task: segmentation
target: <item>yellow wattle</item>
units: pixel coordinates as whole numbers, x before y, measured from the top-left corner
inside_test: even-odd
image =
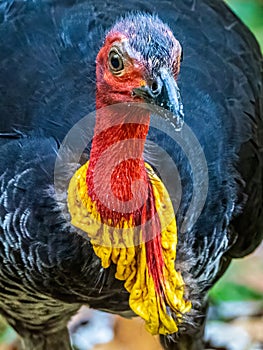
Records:
[[[161,237],[162,253],[164,262],[162,288],[161,294],[156,291],[154,281],[148,269],[146,255],[146,248],[142,238],[142,230],[134,227],[132,217],[128,219],[124,217],[114,228],[109,218],[108,224],[102,223],[99,211],[97,210],[96,203],[92,201],[88,194],[86,175],[88,167],[88,162],[79,168],[71,179],[68,190],[68,206],[71,217],[71,223],[75,226],[86,232],[93,246],[94,252],[101,260],[102,267],[108,268],[111,263],[117,264],[115,278],[125,281],[124,286],[130,294],[129,303],[132,310],[145,320],[147,330],[152,334],[171,334],[178,331],[178,325],[182,320],[182,315],[191,309],[191,302],[184,299],[184,282],[180,273],[176,271],[175,265],[177,238],[177,229],[173,207],[166,188],[149,165],[145,164],[152,185],[156,209],[161,225]],[[138,241],[138,234],[140,238],[140,244],[136,245]]]

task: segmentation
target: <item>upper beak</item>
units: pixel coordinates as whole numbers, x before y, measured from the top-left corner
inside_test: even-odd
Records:
[[[133,89],[133,94],[142,98],[148,103],[161,107],[159,114],[166,119],[170,121],[176,130],[180,130],[182,127],[184,118],[183,107],[182,103],[179,89],[175,80],[171,73],[169,73],[167,69],[161,68],[157,77],[152,83],[151,86],[145,86]],[[162,110],[165,109],[166,111]]]

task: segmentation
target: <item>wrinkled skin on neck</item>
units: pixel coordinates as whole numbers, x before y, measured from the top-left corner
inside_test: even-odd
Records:
[[[97,207],[100,212],[102,220],[108,221],[108,219],[113,220],[114,225],[124,217],[128,220],[132,216],[134,220],[140,216],[140,211],[149,194],[150,186],[143,158],[143,153],[145,142],[149,127],[149,115],[144,112],[138,110],[138,114],[134,117],[135,108],[127,112],[127,105],[118,107],[117,113],[109,109],[102,109],[97,112],[97,119],[90,157],[89,166],[87,173],[87,184],[89,195],[93,201],[96,201]],[[141,222],[134,223],[135,226]]]

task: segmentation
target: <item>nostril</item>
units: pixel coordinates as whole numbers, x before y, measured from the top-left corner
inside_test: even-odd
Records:
[[[159,91],[159,86],[157,81],[156,80],[152,82],[151,89],[154,94],[158,93]]]
[[[88,319],[84,319],[80,321],[79,326],[79,327],[83,327],[89,325],[90,324],[90,320]]]

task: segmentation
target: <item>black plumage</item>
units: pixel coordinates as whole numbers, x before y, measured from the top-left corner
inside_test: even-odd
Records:
[[[161,341],[166,349],[202,349],[202,328],[204,323],[207,291],[222,274],[233,257],[241,257],[253,251],[260,242],[263,234],[263,125],[262,56],[254,37],[221,0],[143,1],[117,2],[68,0],[58,1],[21,1],[5,0],[0,3],[0,254],[0,311],[23,338],[26,349],[43,350],[70,349],[66,327],[67,322],[82,303],[95,308],[128,316],[132,315],[128,303],[128,294],[122,283],[114,278],[115,267],[104,270],[89,241],[81,237],[61,213],[53,187],[53,172],[59,145],[71,127],[81,118],[95,109],[95,59],[105,34],[120,16],[132,11],[140,11],[157,14],[161,20],[168,24],[183,47],[184,57],[178,82],[184,105],[185,121],[197,137],[204,151],[208,167],[209,180],[208,195],[201,216],[187,231],[179,235],[177,263],[184,276],[189,298],[193,303],[193,312],[175,337],[162,337]],[[177,215],[179,230],[192,195],[193,183],[191,169],[184,154],[172,140],[152,127],[148,136],[169,153],[178,167],[183,187],[182,200]],[[68,174],[61,168],[61,175],[66,183]],[[65,199],[61,193],[61,203]]]

